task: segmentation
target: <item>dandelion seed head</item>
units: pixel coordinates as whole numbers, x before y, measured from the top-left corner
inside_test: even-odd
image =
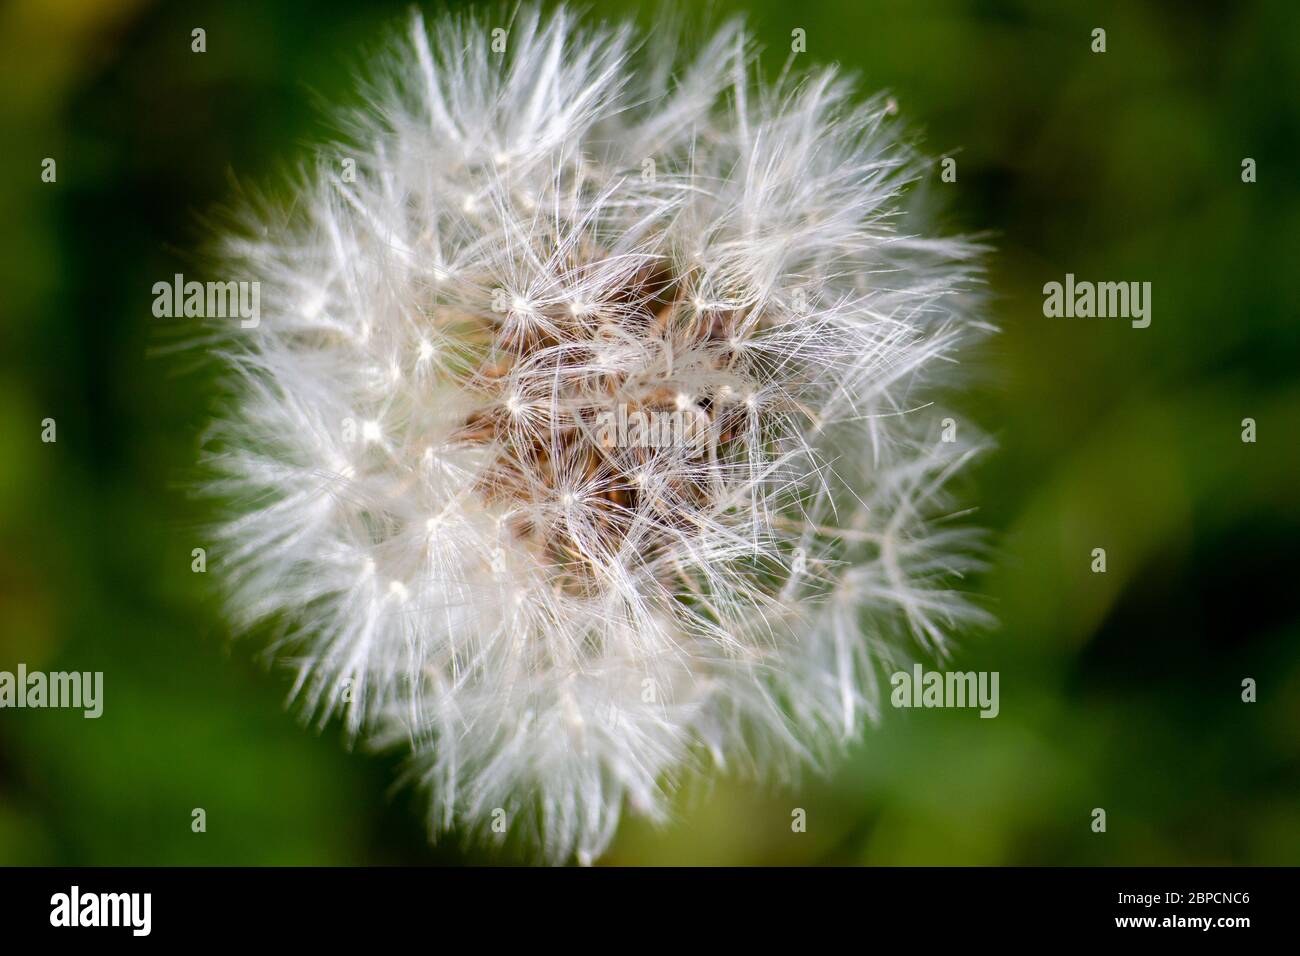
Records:
[[[345,138],[358,175],[341,185],[334,146],[296,184],[292,204],[250,207],[228,257],[264,285],[262,325],[223,346],[238,396],[214,423],[210,491],[239,505],[217,532],[228,555],[231,618],[242,626],[281,621],[298,662],[301,706],[321,721],[340,715],[348,733],[375,745],[409,748],[412,774],[429,790],[432,828],[488,832],[497,807],[546,860],[592,862],[605,850],[625,809],[662,822],[675,785],[713,763],[778,781],[829,760],[879,712],[879,673],[912,654],[943,653],[953,634],[984,617],[952,582],[978,566],[978,536],[950,521],[949,483],[980,447],[971,426],[959,442],[940,442],[935,404],[971,342],[981,334],[978,245],[936,233],[908,188],[928,167],[884,120],[892,101],[857,98],[852,83],[828,67],[765,85],[754,77],[752,46],[741,24],[724,24],[691,53],[663,47],[646,54],[632,26],[585,25],[566,9],[547,16],[525,5],[511,19],[505,54],[491,52],[492,17],[443,16],[431,30],[416,13],[368,74],[363,106],[345,113]],[[608,432],[619,418],[656,425],[657,441]],[[657,425],[686,419],[699,429],[688,436]]]

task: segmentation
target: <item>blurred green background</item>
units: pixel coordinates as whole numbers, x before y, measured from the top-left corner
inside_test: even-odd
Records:
[[[797,26],[807,30],[807,61],[839,61],[872,90],[888,87],[933,154],[957,158],[958,182],[932,186],[948,203],[953,228],[993,231],[992,313],[1004,330],[985,347],[962,408],[1000,443],[975,471],[974,499],[997,544],[993,571],[975,583],[1002,625],[963,643],[952,667],[1001,672],[1001,713],[890,710],[831,777],[768,790],[724,778],[682,796],[676,824],[662,831],[629,820],[608,863],[1081,864],[1300,862],[1300,389],[1297,309],[1300,305],[1300,20],[1294,0],[1267,2],[782,2],[717,3],[717,12],[747,11],[775,73]],[[391,788],[399,759],[345,751],[335,726],[315,736],[284,713],[287,675],[259,667],[252,646],[231,645],[205,579],[189,570],[204,512],[183,490],[211,395],[205,375],[145,353],[158,339],[150,286],[186,268],[205,234],[198,218],[241,182],[267,182],[328,130],[318,103],[346,97],[356,56],[405,5],[307,2],[157,4],[135,0],[16,0],[0,12],[0,224],[0,669],[104,670],[105,715],[95,722],[74,711],[0,711],[0,864],[379,864],[491,860],[451,839],[429,847],[416,794]],[[1064,276],[1153,282],[1153,324],[1043,318],[1041,287]],[[1107,548],[1108,573],[1090,573],[1092,548]],[[58,183],[39,181],[44,157],[57,158]],[[1241,702],[1242,678],[1258,680],[1258,703]],[[189,52],[193,27],[207,30],[207,53]],[[43,418],[57,419],[57,444],[39,441]],[[1107,29],[1107,53],[1090,52],[1092,28]],[[791,808],[807,810],[807,833],[791,833]],[[1241,182],[1242,158],[1258,161],[1258,183]],[[207,810],[207,833],[190,832],[193,807]],[[1091,832],[1092,808],[1106,808],[1108,832]],[[1244,417],[1257,420],[1258,442],[1241,442]],[[595,16],[627,12],[624,5],[594,2]]]

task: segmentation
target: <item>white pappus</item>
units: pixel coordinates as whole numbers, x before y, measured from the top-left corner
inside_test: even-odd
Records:
[[[851,83],[829,68],[758,80],[753,46],[740,24],[722,25],[691,55],[670,48],[668,25],[643,44],[631,26],[586,25],[565,9],[547,15],[525,5],[505,15],[411,19],[368,66],[360,104],[338,117],[344,132],[294,181],[288,201],[249,201],[223,243],[224,263],[261,282],[263,320],[255,330],[228,328],[218,348],[234,385],[206,440],[207,490],[231,507],[218,532],[231,614],[240,628],[277,627],[274,651],[296,664],[295,696],[314,720],[340,715],[354,739],[411,749],[411,772],[432,794],[431,826],[483,832],[501,820],[549,862],[592,861],[608,847],[623,808],[660,820],[684,775],[712,766],[782,782],[807,765],[822,766],[879,711],[878,673],[917,652],[943,656],[953,632],[985,616],[956,586],[978,563],[977,533],[957,523],[946,485],[980,447],[964,423],[959,441],[943,441],[935,402],[969,344],[982,333],[978,244],[932,234],[911,187],[934,169],[907,144],[885,99],[856,101]],[[616,413],[683,413],[703,429],[704,441],[616,441],[599,423]]]

